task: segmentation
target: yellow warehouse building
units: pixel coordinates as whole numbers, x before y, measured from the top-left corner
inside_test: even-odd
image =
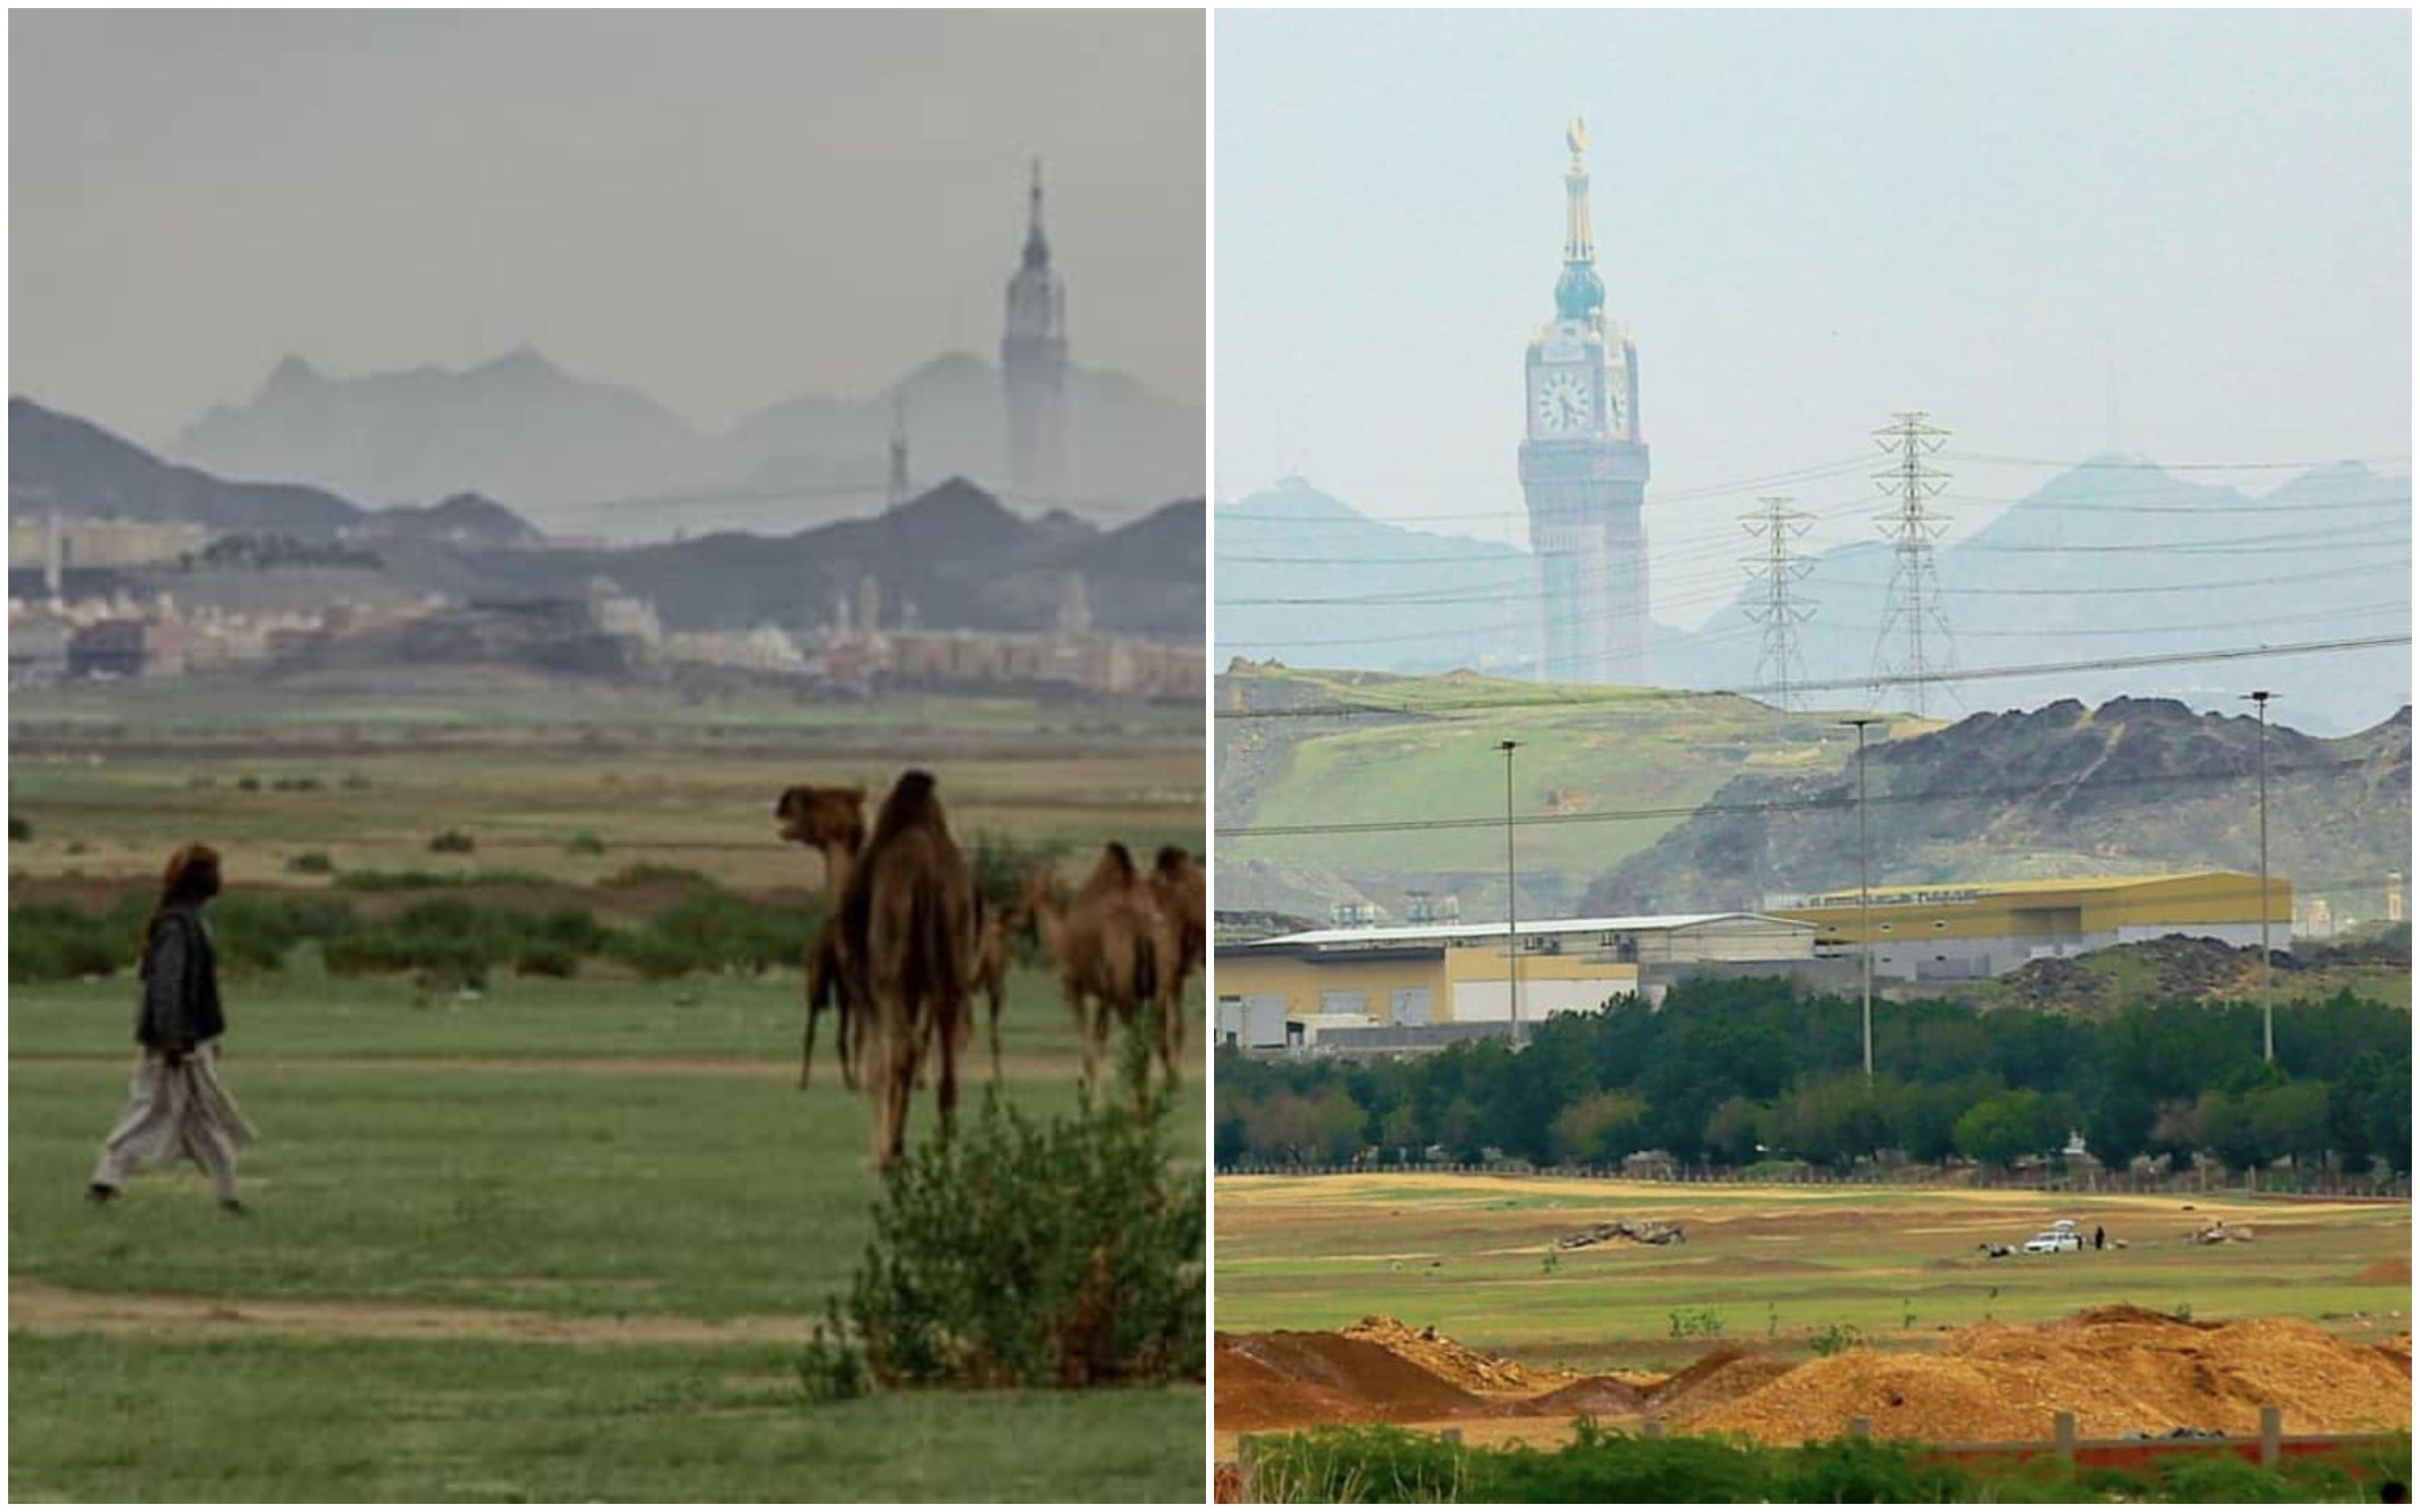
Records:
[[[1969,980],[2003,975],[2035,959],[2060,957],[2175,934],[2213,938],[2239,947],[2260,943],[2260,880],[2244,872],[2214,872],[1972,884],[1874,885],[1868,893],[1875,976],[1920,981]],[[1816,925],[1820,952],[1854,954],[1860,943],[1858,893],[1854,888],[1815,896],[1772,909],[1776,915]],[[2284,949],[2290,943],[2293,911],[2291,882],[2272,876],[2268,903],[2272,947]]]

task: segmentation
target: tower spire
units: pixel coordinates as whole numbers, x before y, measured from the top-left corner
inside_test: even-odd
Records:
[[[1566,174],[1567,217],[1563,271],[1556,286],[1558,311],[1564,319],[1584,320],[1602,311],[1605,287],[1596,270],[1590,202],[1590,178],[1586,164],[1587,133],[1584,119],[1575,116],[1566,128],[1566,142],[1572,155]]]
[[[1029,233],[1023,248],[1023,262],[1027,268],[1047,269],[1049,261],[1049,249],[1043,227],[1043,160],[1037,155],[1032,160],[1031,170]]]

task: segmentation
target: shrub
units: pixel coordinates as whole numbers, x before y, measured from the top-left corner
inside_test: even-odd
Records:
[[[134,964],[140,920],[128,921],[116,915],[97,916],[66,903],[30,903],[12,905],[8,912],[9,980],[13,982],[39,982],[106,975]]]
[[[576,855],[603,855],[607,848],[602,839],[592,832],[582,831],[571,836],[565,845],[566,853]]]
[[[1819,1357],[1827,1357],[1846,1350],[1864,1347],[1867,1342],[1861,1331],[1854,1326],[1834,1322],[1811,1341],[1810,1348]]]
[[[522,975],[566,979],[577,975],[580,957],[567,947],[543,942],[524,945],[514,962],[514,970]]]
[[[1881,1503],[1943,1503],[1969,1499],[1974,1478],[1959,1465],[1918,1459],[1914,1445],[1847,1438],[1806,1445],[1789,1458],[1773,1494],[1776,1501],[1807,1504]]]
[[[240,778],[236,784],[239,791],[252,793],[259,791],[261,786],[258,779],[249,774]]]
[[[371,779],[365,774],[354,772],[345,776],[339,785],[344,789],[349,791],[368,790],[372,785]]]
[[[468,853],[476,850],[475,841],[470,835],[459,830],[448,829],[431,838],[427,847],[433,853],[449,854]]]
[[[8,835],[10,841],[26,841],[32,839],[32,828],[28,821],[12,813],[8,818]]]
[[[214,933],[222,964],[238,970],[273,970],[294,945],[307,938],[329,944],[354,933],[361,926],[349,902],[319,892],[270,894],[232,892],[211,907]]]
[[[799,1367],[807,1390],[824,1396],[870,1385],[1061,1386],[1201,1378],[1204,1363],[1204,1216],[1200,1172],[1174,1167],[1165,1094],[1099,1104],[1086,1089],[1075,1115],[1038,1124],[987,1090],[975,1118],[950,1146],[920,1146],[887,1175],[875,1212],[875,1236],[845,1299],[833,1298]],[[1141,1034],[1131,1033],[1124,1062],[1129,1087],[1146,1085],[1149,1049]]]
[[[287,864],[287,870],[293,872],[306,874],[331,874],[335,869],[333,861],[326,852],[313,851],[299,854],[289,858]]]
[[[710,878],[693,870],[644,862],[635,862],[599,882],[602,887],[628,888],[661,885],[677,885],[690,887],[712,888],[716,886]]]
[[[692,963],[692,969],[762,971],[769,966],[800,962],[809,941],[812,915],[770,906],[718,890],[703,890],[690,894],[649,918],[645,932],[660,938]]]

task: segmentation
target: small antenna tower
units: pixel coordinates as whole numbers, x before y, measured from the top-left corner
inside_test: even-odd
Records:
[[[1811,572],[1813,563],[1792,554],[1792,546],[1811,529],[1813,516],[1792,507],[1788,496],[1760,498],[1761,510],[1740,517],[1745,530],[1762,540],[1764,551],[1745,559],[1750,576],[1764,581],[1764,602],[1748,606],[1746,614],[1763,626],[1758,681],[1772,689],[1775,708],[1785,715],[1790,711],[1791,683],[1806,678],[1806,668],[1797,647],[1796,629],[1812,616],[1816,605],[1810,600],[1792,598],[1792,585]]]
[[[1934,544],[1947,528],[1947,517],[1930,511],[1927,504],[1946,487],[1950,475],[1931,466],[1928,459],[1941,449],[1951,432],[1928,423],[1926,412],[1896,412],[1894,424],[1872,433],[1883,451],[1897,454],[1894,465],[1872,475],[1883,492],[1895,498],[1895,506],[1876,517],[1885,536],[1893,542],[1895,558],[1885,619],[1876,640],[1871,689],[1878,697],[1889,679],[1904,679],[1914,689],[1914,712],[1925,714],[1926,683],[1954,667],[1954,651],[1934,562]],[[1903,652],[1893,660],[1893,637],[1904,637]],[[1936,636],[1928,648],[1928,625]]]
[[[910,494],[908,471],[908,449],[904,419],[904,394],[894,393],[894,421],[889,450],[888,508],[896,509],[908,501]]]

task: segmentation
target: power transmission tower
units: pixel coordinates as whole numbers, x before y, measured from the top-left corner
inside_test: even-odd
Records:
[[[1792,597],[1792,587],[1812,570],[1812,563],[1792,555],[1791,548],[1811,529],[1812,515],[1791,508],[1788,497],[1760,498],[1761,511],[1741,517],[1743,527],[1762,541],[1765,550],[1745,560],[1751,576],[1764,580],[1765,601],[1746,608],[1748,618],[1763,625],[1758,681],[1773,689],[1775,707],[1786,716],[1790,709],[1790,686],[1793,678],[1804,679],[1806,669],[1797,648],[1795,630],[1814,614],[1815,603]]]
[[[1954,653],[1934,562],[1934,544],[1947,525],[1946,517],[1928,511],[1928,503],[1947,486],[1949,475],[1931,466],[1927,459],[1941,449],[1950,432],[1929,424],[1925,412],[1897,412],[1894,424],[1873,433],[1883,451],[1898,454],[1894,466],[1872,475],[1884,493],[1895,497],[1895,507],[1876,517],[1885,537],[1894,543],[1894,565],[1885,619],[1878,635],[1872,671],[1874,694],[1879,697],[1887,678],[1906,678],[1915,690],[1915,713],[1924,715],[1927,679],[1955,667]],[[1893,636],[1904,635],[1904,655],[1892,658]],[[1931,650],[1928,650],[1927,625],[1937,634]]]
[[[887,508],[895,509],[907,501],[910,492],[908,473],[908,448],[904,418],[904,394],[894,395],[894,421],[890,446],[890,463]]]

